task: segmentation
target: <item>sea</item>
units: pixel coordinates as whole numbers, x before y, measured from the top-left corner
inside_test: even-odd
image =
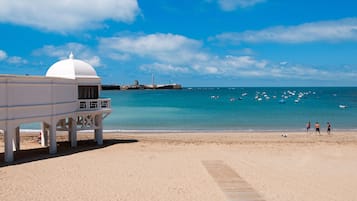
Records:
[[[313,125],[319,121],[322,130],[327,129],[327,122],[331,122],[332,130],[357,130],[357,87],[195,87],[193,88],[184,88],[180,90],[124,90],[102,91],[100,96],[111,98],[112,113],[104,119],[104,127],[105,131],[161,132],[172,132],[231,131],[304,131],[308,121]]]

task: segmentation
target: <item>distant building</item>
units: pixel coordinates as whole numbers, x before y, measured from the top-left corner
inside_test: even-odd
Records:
[[[59,61],[51,66],[48,70],[45,76],[29,76],[7,75],[0,75],[0,131],[4,132],[5,161],[10,162],[14,160],[14,150],[20,150],[20,125],[26,123],[41,122],[41,142],[42,146],[49,146],[49,153],[53,154],[57,152],[56,131],[67,131],[69,140],[72,147],[77,147],[77,131],[82,130],[94,130],[96,143],[100,145],[103,143],[103,119],[111,113],[111,99],[100,99],[101,87],[101,80],[97,75],[95,69],[89,64],[83,61],[75,59],[72,52],[68,59]]]
[[[139,84],[139,81],[137,80],[135,80],[133,85],[126,85],[120,86],[120,89],[123,90],[131,90],[154,89],[182,89],[182,86],[179,84],[154,84],[154,82],[150,85],[145,85]],[[154,81],[154,78],[153,79]]]

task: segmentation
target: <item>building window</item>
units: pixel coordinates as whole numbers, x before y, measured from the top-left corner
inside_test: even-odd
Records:
[[[98,86],[78,86],[78,99],[98,99]]]

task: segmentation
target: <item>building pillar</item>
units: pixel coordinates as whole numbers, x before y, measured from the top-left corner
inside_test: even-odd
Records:
[[[53,120],[51,123],[51,125],[49,125],[49,142],[50,140],[49,153],[51,154],[55,154],[57,151],[56,133],[56,124]]]
[[[71,144],[71,147],[77,147],[77,127],[75,119],[71,118],[69,118],[69,125],[68,129],[69,127],[68,133],[69,137],[68,138]]]
[[[13,139],[14,141],[15,130],[14,128],[10,128],[8,126],[6,130],[4,130],[4,158],[5,162],[11,162],[14,160]]]
[[[44,146],[48,146],[48,141],[49,125],[47,123],[43,122],[42,121],[41,128],[41,146],[46,147]]]
[[[16,127],[15,130],[15,135],[13,141],[13,150],[15,151],[19,151],[20,149],[20,127]]]
[[[103,143],[103,131],[102,118],[102,114],[100,114],[95,116],[95,123],[97,128],[95,130],[95,141],[96,141],[98,145],[102,145]]]

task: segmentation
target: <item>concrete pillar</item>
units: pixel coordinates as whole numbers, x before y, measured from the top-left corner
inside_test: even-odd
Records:
[[[71,144],[71,147],[76,147],[77,145],[77,127],[75,119],[71,118],[69,118],[69,129],[68,133],[69,137],[69,140]]]
[[[96,141],[98,145],[102,145],[103,143],[103,130],[102,119],[102,115],[100,114],[98,115],[96,115],[95,119],[95,123],[97,127],[97,129],[95,129],[95,141]]]
[[[52,121],[50,126],[49,127],[49,132],[50,130],[49,137],[50,144],[49,149],[49,153],[51,154],[55,154],[57,151],[56,133],[56,123],[53,121]]]
[[[15,135],[13,139],[13,150],[15,151],[19,151],[20,149],[20,127],[16,127],[15,130]]]
[[[4,158],[5,162],[12,162],[14,159],[13,141],[14,140],[15,130],[14,128],[9,128],[9,127],[5,130],[4,131],[4,149],[5,153],[4,154]]]
[[[49,125],[47,123],[43,122],[42,121],[41,128],[41,146],[46,147],[44,146],[48,146],[48,141]]]

